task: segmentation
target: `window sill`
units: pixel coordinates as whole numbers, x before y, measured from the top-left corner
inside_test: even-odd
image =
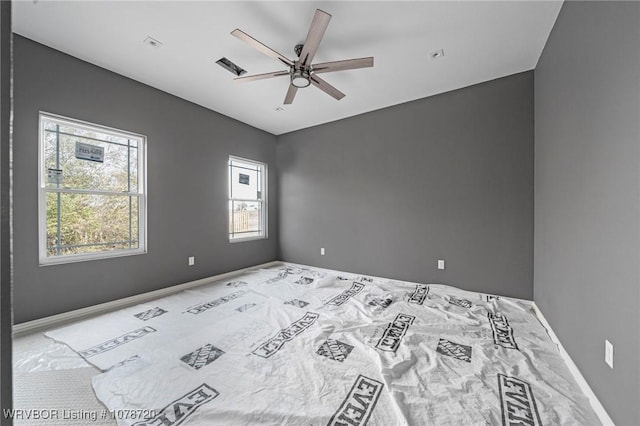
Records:
[[[256,237],[251,237],[239,238],[229,239],[230,244],[231,243],[235,243],[251,241],[260,240],[265,240],[269,238],[266,236],[254,236]]]
[[[39,262],[39,266],[52,266],[56,265],[81,262],[99,260],[104,260],[114,258],[139,255],[142,255],[148,252],[144,249],[138,249],[136,250],[124,250],[105,253],[86,254],[62,256],[60,257],[40,257]]]

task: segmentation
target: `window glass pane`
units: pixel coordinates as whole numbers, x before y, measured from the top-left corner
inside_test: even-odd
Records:
[[[44,129],[51,130],[56,130],[56,124],[50,120],[44,119],[42,121],[42,126]]]
[[[58,187],[88,190],[122,192],[130,190],[136,192],[138,179],[137,160],[138,156],[137,141],[133,141],[136,146],[127,146],[127,139],[110,137],[119,141],[124,140],[124,145],[72,136],[54,131],[44,130],[44,166],[45,182],[47,187]],[[103,162],[99,162],[76,158],[76,147],[77,143],[103,148]],[[49,169],[59,170],[60,175],[56,181],[49,178]]]
[[[258,195],[261,190],[261,186],[259,168],[254,165],[232,161],[231,168],[231,191],[230,198],[256,200],[262,197]]]
[[[243,238],[261,236],[263,235],[263,215],[261,202],[251,202],[230,200],[229,205],[230,212],[229,217],[229,231],[232,238]]]
[[[140,201],[138,197],[130,196],[132,197],[128,197],[130,205],[130,212],[129,219],[131,223],[130,237],[131,243],[129,248],[134,249],[140,248],[139,247],[139,201]]]
[[[130,172],[129,181],[131,186],[130,188],[130,192],[138,192],[138,149],[131,148],[129,151],[129,174]],[[133,140],[132,143],[136,143]]]
[[[137,196],[114,195],[75,194],[47,192],[46,197],[46,211],[47,255],[51,256],[99,252],[116,249],[134,249],[139,247],[138,227],[138,215],[139,201]]]
[[[41,232],[45,234],[46,246],[40,248],[41,260],[68,255],[96,253],[105,253],[105,257],[109,256],[108,252],[115,250],[135,250],[144,249],[144,187],[144,176],[138,176],[145,171],[138,165],[144,158],[144,137],[68,119],[54,117],[43,113],[41,117],[41,171],[43,178],[43,203],[39,205]]]
[[[86,140],[94,139],[102,141],[108,141],[124,145],[127,145],[127,137],[117,135],[106,132],[102,132],[96,129],[92,129],[86,128],[82,125],[74,126],[60,123],[59,128],[61,133],[72,136],[76,136]]]
[[[264,184],[265,165],[248,160],[244,161],[242,159],[230,158],[229,165],[229,232],[230,240],[248,238],[262,238],[266,237],[265,209],[266,195]]]

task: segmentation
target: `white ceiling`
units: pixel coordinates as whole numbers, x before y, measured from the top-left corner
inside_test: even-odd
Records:
[[[562,5],[562,1],[377,1],[253,2],[171,1],[113,2],[79,1],[62,2],[41,0],[13,2],[13,28],[16,33],[277,135],[456,89],[531,69],[535,67]],[[233,29],[239,28],[291,59],[295,58],[292,46],[303,41],[316,7],[333,15],[313,63],[371,56],[376,57],[373,68],[322,74],[323,78],[347,95],[339,102],[312,86],[299,90],[293,105],[282,105],[289,82],[287,77],[243,83],[233,82],[233,75],[214,62],[224,56],[248,71],[247,75],[285,69],[277,60],[264,55],[229,34]],[[160,48],[153,48],[142,42],[148,35],[164,43]],[[444,48],[444,58],[431,60],[429,53]]]

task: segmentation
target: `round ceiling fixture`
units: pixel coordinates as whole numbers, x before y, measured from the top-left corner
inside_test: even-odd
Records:
[[[310,85],[309,73],[301,69],[295,69],[291,75],[291,84],[298,88],[304,88]]]

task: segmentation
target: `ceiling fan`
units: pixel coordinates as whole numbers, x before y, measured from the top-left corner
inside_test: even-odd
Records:
[[[369,57],[329,62],[311,64],[331,18],[331,15],[317,8],[312,21],[306,39],[303,44],[298,44],[293,48],[298,58],[295,60],[291,60],[252,37],[239,29],[235,29],[231,34],[263,53],[278,60],[289,68],[288,70],[272,72],[235,78],[234,81],[245,82],[284,76],[289,76],[290,84],[284,100],[284,104],[291,104],[299,88],[303,88],[313,85],[338,100],[342,99],[346,95],[321,78],[316,74],[360,68],[373,67],[374,57]]]

